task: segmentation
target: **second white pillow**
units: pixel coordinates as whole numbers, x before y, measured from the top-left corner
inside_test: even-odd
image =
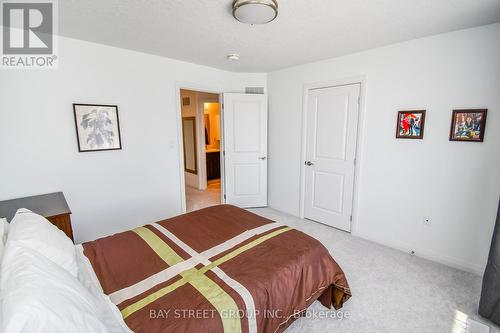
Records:
[[[34,250],[43,255],[69,272],[76,278],[78,271],[75,254],[75,247],[71,240],[60,230],[45,218],[26,209],[22,208],[17,211],[9,226],[9,235],[7,240],[7,244],[10,242],[21,245]]]
[[[37,251],[8,241],[5,251],[4,261],[0,269],[0,287],[1,291],[3,320],[0,324],[0,331],[7,333],[84,333],[88,332],[107,333],[107,329],[101,318],[97,301],[81,283],[67,271]]]

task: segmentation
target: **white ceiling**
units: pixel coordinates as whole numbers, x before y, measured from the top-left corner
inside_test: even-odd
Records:
[[[258,26],[245,25],[233,19],[231,12],[231,0],[59,0],[60,22],[60,35],[144,52],[233,71],[265,72],[295,65],[338,56],[398,42],[460,29],[500,22],[500,0],[279,0],[279,14],[277,19],[270,24]],[[225,57],[228,53],[237,53],[241,55],[239,62],[228,62]]]

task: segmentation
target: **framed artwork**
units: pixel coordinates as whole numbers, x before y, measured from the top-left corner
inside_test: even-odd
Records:
[[[413,111],[399,111],[397,117],[397,127],[396,138],[413,139],[423,139],[425,120],[425,110],[415,110]]]
[[[75,123],[76,128],[79,152],[103,151],[110,150],[118,150],[122,149],[119,125],[118,108],[116,105],[73,104]]]
[[[450,134],[449,141],[483,142],[487,115],[487,109],[464,109],[460,110],[453,110],[452,115]]]

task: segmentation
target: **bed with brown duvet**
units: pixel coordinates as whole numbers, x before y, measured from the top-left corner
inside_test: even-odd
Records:
[[[319,300],[325,307],[339,309],[351,295],[344,273],[323,245],[312,237],[286,226],[230,205],[221,205],[190,213],[83,244],[84,254],[89,260],[104,291],[120,311],[127,326],[134,332],[224,332],[229,333],[282,332],[314,301]]]

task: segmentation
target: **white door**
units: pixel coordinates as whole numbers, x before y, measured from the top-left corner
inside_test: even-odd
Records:
[[[360,88],[359,84],[348,85],[308,90],[306,122],[306,149],[305,172],[304,217],[316,221],[350,232],[354,183],[355,158]]]
[[[224,105],[223,112],[224,154],[225,202],[244,208],[267,206],[267,95],[227,93],[223,95]]]

